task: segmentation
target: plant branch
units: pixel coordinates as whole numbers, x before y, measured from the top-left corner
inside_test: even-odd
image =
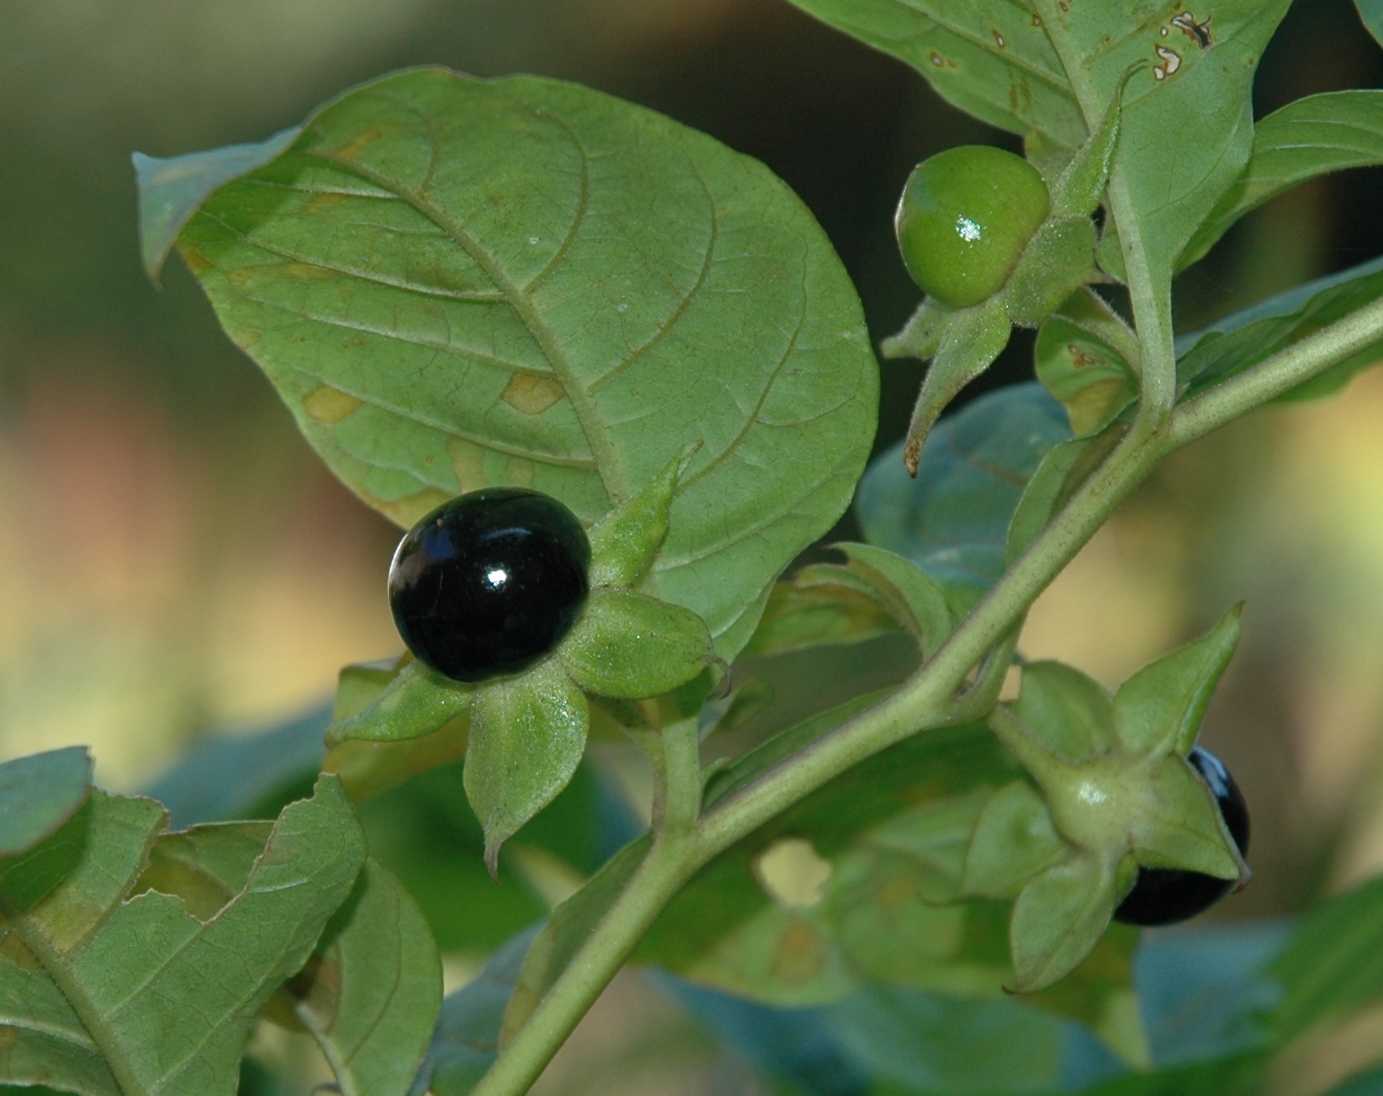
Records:
[[[653,731],[658,740],[649,752],[654,758],[655,782],[652,809],[652,824],[655,835],[665,839],[679,838],[694,830],[700,814],[702,782],[699,725],[697,717],[692,717]]]
[[[1376,344],[1383,344],[1383,298],[1370,303],[1333,324],[1284,348],[1255,366],[1185,402],[1174,413],[1166,437],[1167,451],[1193,441],[1319,374],[1326,369]]]
[[[1134,434],[1154,434],[1163,428],[1175,402],[1175,355],[1171,309],[1171,270],[1164,264],[1153,262],[1128,177],[1116,152],[1106,192],[1106,205],[1119,234],[1141,358],[1140,399]],[[1063,29],[1069,16],[1060,0],[1033,0],[1047,36],[1058,56],[1089,128],[1093,133],[1108,107],[1079,56],[1070,36]]]
[[[519,1096],[526,1093],[649,928],[660,911],[690,877],[696,866],[682,842],[662,843],[655,841],[645,858],[522,1027],[471,1092],[473,1096]]]

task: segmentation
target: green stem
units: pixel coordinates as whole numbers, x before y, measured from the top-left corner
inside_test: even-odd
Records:
[[[1153,262],[1128,177],[1116,153],[1106,192],[1106,206],[1118,230],[1141,357],[1139,421],[1134,430],[1139,433],[1155,434],[1163,428],[1175,402],[1175,355],[1171,309],[1171,270]],[[1063,0],[1033,0],[1045,32],[1057,54],[1091,133],[1099,126],[1107,106],[1065,28],[1068,17]]]
[[[516,1096],[526,1093],[646,932],[664,905],[672,898],[696,869],[685,843],[655,841],[642,863],[524,1024],[479,1083],[471,1090],[472,1096]]]
[[[693,717],[652,732],[658,736],[652,814],[652,824],[655,834],[679,838],[694,831],[700,814],[702,782],[700,758],[699,720]]]
[[[1326,328],[1294,343],[1240,374],[1183,403],[1173,414],[1165,445],[1169,451],[1197,439],[1317,375],[1327,366],[1347,359],[1374,345],[1383,344],[1383,299],[1374,301]]]

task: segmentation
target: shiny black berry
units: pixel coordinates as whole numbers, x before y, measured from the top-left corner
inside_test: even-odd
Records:
[[[1141,868],[1134,886],[1114,913],[1115,920],[1130,924],[1147,926],[1162,925],[1186,920],[1203,912],[1222,898],[1234,887],[1234,881],[1183,870]],[[1213,754],[1198,745],[1191,751],[1188,760],[1212,791],[1228,829],[1242,856],[1247,854],[1249,838],[1249,815],[1244,797],[1224,764]]]
[[[474,682],[523,670],[551,651],[573,625],[588,593],[589,541],[579,521],[563,503],[535,491],[494,487],[461,495],[430,512],[406,533],[395,552],[389,574],[389,596],[395,623],[408,649],[422,662],[454,680]]]

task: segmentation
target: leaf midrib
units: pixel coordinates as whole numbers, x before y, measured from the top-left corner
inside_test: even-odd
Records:
[[[585,436],[607,496],[614,506],[629,496],[630,488],[615,446],[588,392],[578,383],[571,365],[552,331],[539,315],[525,292],[508,276],[489,252],[439,206],[424,195],[364,166],[320,150],[308,149],[303,154],[323,161],[342,171],[396,194],[438,227],[486,273],[532,336],[560,381]],[[578,144],[584,166],[586,151]]]

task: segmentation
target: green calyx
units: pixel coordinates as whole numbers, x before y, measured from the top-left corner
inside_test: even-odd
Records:
[[[717,659],[706,623],[695,612],[645,593],[656,556],[666,538],[679,479],[697,446],[686,449],[591,529],[590,593],[576,623],[549,654],[523,672],[468,685],[448,679],[410,658],[396,665],[348,667],[341,675],[333,721],[327,732],[328,768],[341,772],[356,795],[371,795],[420,771],[464,755],[464,792],[484,829],[486,867],[496,873],[501,846],[566,787],[582,758],[591,721],[593,696],[616,702],[667,698],[658,710],[678,713],[689,688],[700,698],[712,687]]]
[[[996,791],[979,815],[967,851],[961,891],[975,897],[1016,899],[1011,935],[1016,990],[1033,991],[1054,983],[1085,958],[1098,941],[1141,868],[1179,869],[1231,880],[1245,880],[1249,873],[1210,789],[1187,760],[1210,696],[1238,641],[1238,606],[1204,636],[1148,664],[1113,694],[1081,672],[1053,661],[1025,665],[1019,698],[992,711],[989,724],[1028,774]]]
[[[927,297],[902,332],[883,344],[884,356],[931,359],[931,366],[918,398],[904,448],[905,465],[913,476],[926,434],[959,390],[989,367],[1006,345],[1012,326],[1038,327],[1077,291],[1096,278],[1096,230],[1090,218],[1103,199],[1117,146],[1122,92],[1117,92],[1098,127],[1048,184],[1036,167],[1013,153],[991,147],[963,146],[939,152],[917,166],[907,180],[894,222],[903,263]]]

